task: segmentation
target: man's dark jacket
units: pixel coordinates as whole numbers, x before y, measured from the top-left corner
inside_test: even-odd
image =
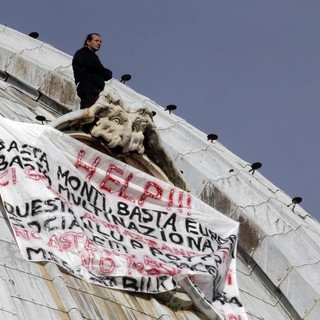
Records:
[[[103,90],[105,81],[107,81],[112,78],[112,71],[104,67],[101,63],[98,56],[91,50],[87,47],[83,47],[76,52],[73,58],[72,63],[73,70],[74,74],[75,82],[78,85],[77,92],[83,104],[84,100],[86,100],[91,97],[97,97],[102,90]]]

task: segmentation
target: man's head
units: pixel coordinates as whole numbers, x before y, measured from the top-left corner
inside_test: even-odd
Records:
[[[102,41],[101,36],[97,33],[92,33],[88,34],[84,43],[84,46],[88,47],[88,48],[94,52],[98,51],[100,48]]]

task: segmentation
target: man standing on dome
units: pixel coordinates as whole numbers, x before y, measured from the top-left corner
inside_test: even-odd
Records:
[[[110,80],[112,77],[112,71],[104,67],[101,63],[96,53],[100,48],[102,40],[100,35],[96,33],[90,33],[87,37],[82,48],[77,51],[73,57],[72,64],[74,74],[75,82],[77,86],[77,93],[81,100],[80,109],[88,108],[94,104],[104,87],[106,81]]]

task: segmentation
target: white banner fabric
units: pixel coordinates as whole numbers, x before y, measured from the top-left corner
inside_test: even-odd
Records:
[[[190,194],[91,148],[56,130],[44,125],[22,123],[0,118],[0,191],[4,209],[9,219],[23,258],[32,261],[53,261],[75,276],[106,287],[153,294],[175,289],[178,283],[187,291],[197,305],[210,319],[243,320],[248,319],[239,299],[235,265],[238,224]]]

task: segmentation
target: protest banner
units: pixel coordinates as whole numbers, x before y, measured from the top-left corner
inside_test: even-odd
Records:
[[[236,252],[238,223],[225,216],[187,192],[153,177],[94,149],[54,129],[44,125],[22,123],[0,118],[0,192],[4,209],[13,229],[15,237],[23,257],[31,261],[53,261],[75,276],[106,287],[153,294],[173,290],[179,284],[186,290],[200,310],[211,319],[243,320],[247,318],[239,298],[236,276]]]

